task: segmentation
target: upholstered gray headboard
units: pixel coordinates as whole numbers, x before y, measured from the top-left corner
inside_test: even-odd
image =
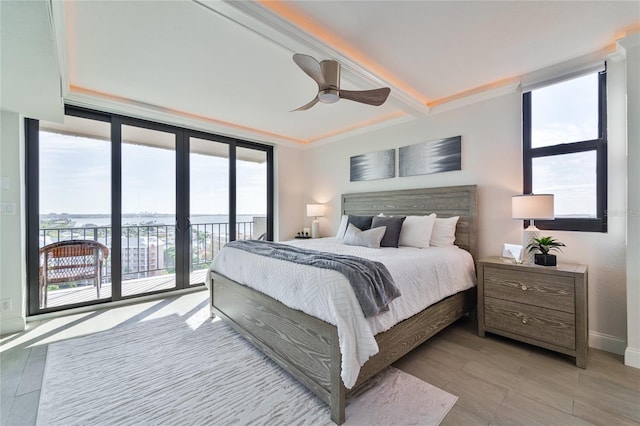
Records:
[[[389,215],[422,215],[436,213],[438,217],[460,216],[456,231],[456,245],[470,252],[476,260],[477,248],[477,220],[476,185],[466,185],[464,186],[457,186],[360,193],[342,194],[341,199],[341,208],[342,214],[368,215],[376,215],[382,213]]]

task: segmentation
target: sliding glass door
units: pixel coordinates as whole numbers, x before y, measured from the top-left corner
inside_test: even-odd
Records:
[[[190,176],[189,180],[190,196],[189,208],[190,242],[189,248],[190,254],[189,284],[194,285],[204,283],[207,269],[220,249],[229,241],[230,235],[229,212],[229,155],[230,145],[213,140],[189,137],[189,168]]]
[[[221,247],[231,240],[254,238],[272,239],[273,230],[273,147],[166,125],[84,109],[68,107],[64,124],[26,120],[27,160],[27,215],[29,315],[202,285],[208,268]],[[54,243],[64,245],[64,250],[53,247]]]
[[[239,147],[236,150],[236,211],[237,239],[267,239],[267,201],[268,187],[267,182],[268,178],[267,169],[267,152]]]
[[[176,134],[157,130],[128,125],[121,125],[121,177],[122,181],[121,198],[121,257],[122,297],[176,288]]]
[[[39,134],[39,211],[36,219],[38,250],[39,256],[42,260],[38,267],[40,271],[35,302],[39,309],[54,308],[111,298],[111,286],[103,284],[110,282],[111,265],[108,253],[100,266],[100,271],[94,270],[96,276],[100,275],[102,282],[96,282],[96,278],[89,273],[87,264],[90,260],[87,255],[72,256],[64,251],[63,242],[71,240],[90,240],[98,242],[106,247],[110,247],[112,232],[110,137],[111,131],[110,123],[81,117],[66,116],[64,124],[42,123]]]

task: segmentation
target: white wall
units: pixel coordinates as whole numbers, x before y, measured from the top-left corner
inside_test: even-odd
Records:
[[[627,327],[626,308],[626,184],[627,165],[626,160],[626,93],[625,60],[607,62],[608,145],[608,233],[567,232],[553,231],[554,235],[568,246],[560,258],[589,265],[589,312],[590,346],[623,355],[626,345],[626,331]]]
[[[511,195],[521,192],[522,184],[521,148],[520,144],[521,118],[520,94],[514,93],[476,104],[427,117],[418,120],[305,151],[306,170],[310,197],[320,202],[328,202],[327,215],[320,220],[324,236],[334,234],[339,223],[341,193],[473,184],[478,185],[478,208],[480,221],[479,238],[479,252],[482,257],[500,253],[503,242],[520,243],[521,237],[520,227],[522,223],[511,219]],[[349,182],[349,162],[351,156],[457,135],[462,135],[462,171],[437,174],[359,182]]]
[[[23,330],[25,326],[25,303],[26,275],[24,214],[24,154],[23,129],[21,117],[17,113],[1,111],[0,122],[0,175],[9,188],[0,190],[0,199],[2,204],[12,206],[16,210],[10,214],[0,214],[0,300],[4,302],[10,300],[13,309],[0,312],[0,334],[4,334]]]
[[[324,235],[332,235],[339,225],[340,193],[470,184],[478,184],[479,238],[479,257],[500,255],[503,242],[521,243],[522,222],[511,220],[511,196],[522,192],[521,103],[521,93],[513,93],[457,109],[428,116],[418,120],[305,151],[305,169],[310,199],[328,203],[327,215],[321,222]],[[625,220],[624,213],[609,217],[609,233],[549,232],[568,245],[560,257],[561,262],[586,263],[589,267],[589,319],[591,346],[622,354],[624,352],[626,337],[626,323]],[[354,155],[412,144],[462,134],[462,170],[432,175],[361,182],[349,182],[349,158]],[[626,208],[624,185],[626,177],[626,153],[624,96],[625,92],[624,60],[611,65],[608,80],[610,98],[609,107],[609,190],[608,207],[610,211],[624,212]]]
[[[305,194],[306,187],[303,179],[301,178],[304,174],[303,151],[298,148],[293,148],[281,146],[275,147],[275,177],[274,181],[275,191],[275,232],[275,239],[281,241],[289,239],[295,235],[301,228],[303,223],[302,218],[304,214]]]
[[[627,104],[627,135],[628,141],[627,150],[627,208],[626,212],[627,226],[627,321],[628,325],[627,336],[628,341],[625,353],[625,363],[640,369],[640,34],[636,34],[626,38],[621,43],[626,50]]]

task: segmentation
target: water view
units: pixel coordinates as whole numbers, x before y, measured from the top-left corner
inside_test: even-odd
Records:
[[[84,214],[51,213],[40,215],[40,228],[91,227],[102,227],[111,225],[111,215],[107,214]],[[151,225],[155,224],[166,225],[175,225],[175,215],[147,213],[142,213],[138,214],[122,214],[122,226],[135,225]],[[218,223],[229,223],[229,215],[217,215],[190,215],[191,224]],[[260,217],[265,215],[256,214],[254,215],[237,215],[237,222],[248,222],[252,221],[254,217]]]
[[[177,132],[137,126],[133,123],[120,125],[119,190],[121,228],[115,232],[111,213],[113,196],[111,123],[67,114],[64,124],[40,122],[38,167],[39,173],[39,285],[40,309],[110,298],[115,299],[196,285],[204,282],[207,269],[220,249],[231,239],[257,239],[266,234],[267,188],[267,151],[236,147],[234,156],[236,200],[235,211],[244,213],[236,215],[233,228],[230,223],[230,171],[231,161],[229,144],[190,136],[186,145],[178,145]],[[190,227],[176,226],[176,216],[179,203],[188,203]]]

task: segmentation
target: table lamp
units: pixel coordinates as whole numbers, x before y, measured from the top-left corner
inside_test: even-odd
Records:
[[[307,210],[307,216],[314,217],[312,224],[311,234],[312,238],[318,238],[320,234],[319,233],[319,222],[316,217],[324,216],[324,205],[320,204],[307,204],[306,208]]]
[[[535,227],[534,220],[550,220],[554,219],[554,194],[528,194],[524,195],[517,195],[512,197],[512,219],[529,220],[530,224],[523,232],[523,242],[522,261],[525,263],[533,263],[534,253],[530,252],[527,248],[530,244],[534,242],[534,239],[539,237],[539,229]]]

